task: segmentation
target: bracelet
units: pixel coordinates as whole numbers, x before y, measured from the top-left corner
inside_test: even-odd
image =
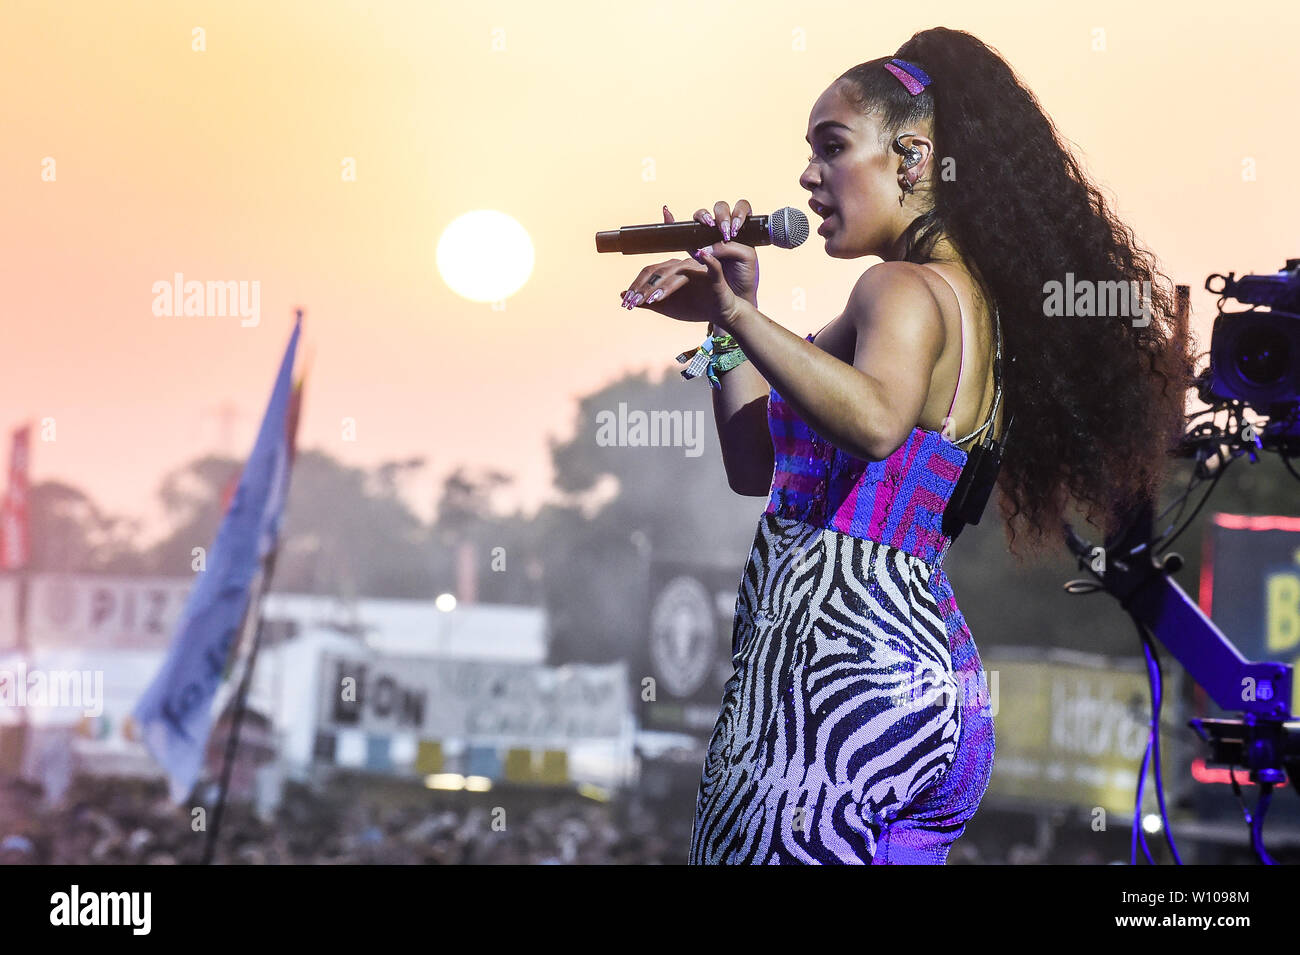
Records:
[[[736,367],[747,359],[737,340],[729,334],[717,335],[711,334],[695,349],[685,351],[675,357],[679,363],[689,363],[686,369],[681,371],[682,376],[686,381],[706,373],[712,387],[718,390],[721,386],[719,375]]]
[[[715,351],[721,352],[726,351],[731,351],[740,349],[740,344],[730,333],[725,333],[720,335],[714,333],[710,336],[714,343]]]

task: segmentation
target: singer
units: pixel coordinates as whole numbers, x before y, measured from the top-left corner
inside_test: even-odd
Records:
[[[689,857],[692,864],[942,864],[979,806],[991,774],[995,745],[982,662],[942,564],[957,532],[946,533],[942,515],[977,444],[1001,441],[1011,416],[1015,419],[997,479],[1009,548],[1020,562],[1017,528],[1037,553],[1054,543],[1070,506],[1111,534],[1130,496],[1158,491],[1166,456],[1182,429],[1189,345],[1177,324],[1173,288],[1081,170],[1033,96],[998,53],[970,34],[938,27],[915,34],[895,54],[857,65],[837,78],[812,107],[806,136],[813,152],[801,177],[829,256],[881,258],[853,287],[843,313],[803,339],[757,311],[757,253],[730,237],[751,212],[747,201],[698,210],[694,218],[720,230],[721,239],[697,253],[644,268],[625,293],[625,304],[709,327],[715,416],[729,485],[737,493],[768,497],[736,599],[732,649],[734,672],[726,684],[699,785]],[[1044,285],[1071,273],[1093,282],[1151,282],[1150,322],[1139,327],[1125,317],[1064,318],[1044,310]]]

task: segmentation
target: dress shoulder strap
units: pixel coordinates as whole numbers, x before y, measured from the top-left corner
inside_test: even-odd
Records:
[[[964,309],[959,295],[955,286],[946,276],[936,270],[931,270],[936,272],[950,286],[959,305],[959,329],[960,341],[959,372],[956,385],[950,406],[945,417],[949,421],[957,399],[964,370],[964,328],[965,324]]]
[[[978,429],[952,443],[961,444],[991,427],[995,421],[1000,404],[1002,393],[1001,362],[1002,354],[1002,338],[1000,324],[1000,313],[995,302],[995,314],[996,346],[993,367],[995,382],[995,394],[994,401],[987,419]]]
[[[951,443],[961,444],[989,428],[996,419],[1001,397],[1001,343],[1000,316],[995,302],[995,322],[997,338],[997,344],[994,361],[995,397],[989,416],[981,426],[969,434]],[[959,361],[959,373],[957,383],[947,416],[949,421],[957,398],[964,369],[964,310],[955,285],[941,272],[936,269],[931,269],[937,274],[950,286],[959,305],[959,320],[961,327],[961,355]]]

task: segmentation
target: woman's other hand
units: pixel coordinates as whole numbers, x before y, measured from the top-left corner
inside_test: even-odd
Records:
[[[679,320],[698,322],[709,321],[723,328],[739,304],[731,299],[743,300],[756,307],[758,266],[756,249],[732,239],[751,212],[749,203],[742,198],[733,210],[723,201],[716,203],[712,214],[702,207],[693,215],[695,220],[715,228],[722,222],[723,240],[690,253],[694,262],[683,259],[668,260],[645,268],[622,295],[624,308],[642,306]],[[675,222],[666,204],[663,209],[665,223]]]

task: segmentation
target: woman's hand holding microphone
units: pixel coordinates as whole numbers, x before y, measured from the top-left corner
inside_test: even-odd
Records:
[[[724,239],[691,254],[692,259],[673,259],[645,267],[622,294],[622,305],[628,308],[643,307],[681,321],[708,322],[722,331],[728,331],[734,318],[746,304],[755,308],[758,282],[758,263],[756,249],[732,239],[752,211],[747,200],[742,199],[732,208],[722,201],[717,202],[711,212],[701,207],[692,218],[704,224],[722,229]],[[664,221],[669,224],[675,220],[665,204],[663,209]]]

